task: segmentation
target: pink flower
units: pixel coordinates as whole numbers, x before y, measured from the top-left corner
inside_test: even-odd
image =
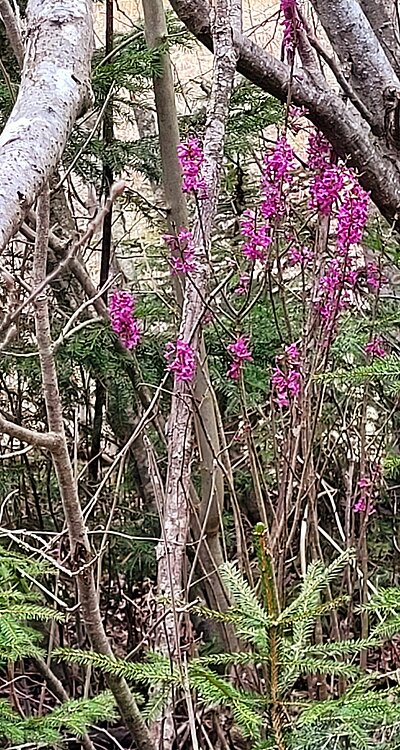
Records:
[[[309,135],[308,152],[308,165],[313,174],[310,183],[310,193],[309,208],[316,209],[322,214],[326,216],[330,215],[333,204],[337,201],[344,182],[342,171],[336,164],[332,163],[332,147],[325,137],[318,131],[314,131]]]
[[[350,246],[361,243],[364,232],[368,216],[369,200],[369,195],[361,187],[351,170],[346,170],[346,175],[349,181],[349,183],[344,192],[338,214],[337,221],[337,246],[338,250],[342,255],[346,255]]]
[[[171,235],[164,235],[163,238],[167,244],[171,252],[171,255],[169,260],[171,267],[172,275],[192,273],[196,270],[194,255],[193,234],[188,230],[181,228],[177,236]]]
[[[294,343],[285,347],[285,353],[287,358],[290,365],[299,365],[300,363],[300,352],[297,345]]]
[[[244,335],[240,336],[237,336],[235,341],[227,346],[227,350],[233,357],[233,361],[227,374],[228,377],[235,380],[239,379],[241,370],[245,363],[246,362],[254,362],[249,347],[249,337]]]
[[[290,265],[293,266],[299,264],[304,268],[312,264],[314,257],[314,251],[310,248],[306,246],[298,246],[294,245],[288,252],[288,260]]]
[[[383,345],[383,339],[379,336],[375,336],[365,345],[364,351],[366,355],[372,358],[376,357],[380,358],[384,358],[386,355],[386,351]]]
[[[246,210],[240,222],[241,231],[246,240],[242,249],[247,259],[253,262],[257,260],[263,262],[267,260],[272,239],[272,222],[278,221],[284,216],[287,196],[293,177],[292,173],[295,166],[294,153],[292,148],[287,142],[285,137],[280,137],[277,142],[272,152],[264,157],[261,184],[261,192],[262,198],[260,207],[261,221],[254,211]]]
[[[201,169],[204,162],[204,154],[200,143],[197,138],[189,138],[186,142],[178,145],[177,150],[179,160],[182,172],[182,188],[183,192],[195,192],[199,198],[205,198],[207,195],[207,186],[205,180],[201,175]]]
[[[168,363],[167,368],[170,372],[174,372],[176,380],[180,382],[191,382],[195,376],[196,370],[196,361],[194,351],[190,344],[179,338],[176,343],[168,342],[165,348],[164,356]]]
[[[240,221],[241,232],[247,240],[242,249],[243,254],[251,261],[258,261],[264,262],[267,258],[272,239],[269,226],[263,223],[257,222],[256,214],[252,211],[248,209],[244,211],[243,216]]]
[[[366,282],[368,287],[373,291],[378,291],[383,284],[386,284],[387,280],[380,270],[375,264],[371,263],[367,263],[366,270]]]
[[[282,27],[283,25],[283,42],[285,47],[288,51],[293,52],[296,45],[296,30],[301,26],[296,12],[297,7],[296,4],[296,0],[281,0],[281,10],[283,14]]]
[[[119,337],[126,349],[133,349],[138,345],[141,333],[138,321],[134,318],[135,304],[135,298],[129,291],[113,291],[109,306],[109,312],[112,329]]]
[[[379,492],[380,485],[382,480],[382,466],[378,462],[374,462],[368,466],[369,472],[369,476],[365,475],[361,476],[358,482],[359,497],[353,507],[353,512],[366,512],[370,515],[376,512],[374,505],[375,498]]]
[[[331,166],[332,148],[330,143],[320,131],[314,130],[309,134],[308,149],[308,165],[311,171],[316,172],[320,172],[324,171]]]
[[[286,375],[279,367],[273,368],[272,377],[272,385],[276,392],[276,396],[274,400],[277,405],[281,407],[289,407],[292,399],[300,394],[301,383],[301,375],[299,371],[291,368]]]
[[[300,359],[300,352],[297,345],[294,343],[285,347],[285,354],[277,357],[277,361],[285,363],[285,371],[279,366],[274,368],[272,374],[272,386],[276,393],[274,400],[279,407],[286,407],[290,406],[291,401],[300,394],[301,384]]]
[[[334,202],[338,200],[339,194],[343,186],[343,177],[337,166],[333,165],[328,167],[319,174],[314,177],[310,184],[310,196],[309,207],[317,210],[322,214],[326,216],[330,215]]]

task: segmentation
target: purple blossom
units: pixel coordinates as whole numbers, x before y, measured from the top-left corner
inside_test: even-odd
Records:
[[[296,0],[281,0],[280,5],[283,16],[282,22],[283,30],[283,42],[286,49],[290,52],[294,51],[296,44],[296,30],[301,26],[296,12],[297,8],[296,4]]]
[[[330,167],[331,166],[332,148],[330,143],[320,131],[314,130],[309,134],[308,149],[308,165],[311,171],[316,172],[321,172]]]
[[[380,464],[374,461],[369,468],[369,475],[363,474],[357,484],[359,494],[358,498],[353,507],[353,512],[357,513],[362,512],[367,512],[369,516],[376,512],[374,505],[375,498],[378,493],[382,479],[382,468]]]
[[[322,215],[329,216],[331,212],[334,202],[338,200],[340,192],[343,186],[343,176],[340,170],[335,164],[328,167],[319,174],[314,176],[310,184],[310,196],[309,207],[313,209],[317,209]]]
[[[285,365],[285,371],[281,366],[277,366],[273,369],[271,382],[276,394],[274,401],[281,408],[290,406],[292,400],[300,394],[301,384],[300,359],[300,352],[297,344],[293,343],[285,347],[285,354],[277,357],[277,361],[284,361]]]
[[[242,368],[246,362],[254,362],[249,347],[249,337],[244,335],[236,337],[235,341],[227,346],[227,350],[233,357],[233,361],[231,364],[227,374],[228,377],[235,380],[239,379]]]
[[[261,219],[252,210],[246,210],[240,222],[241,231],[246,240],[242,249],[243,253],[248,260],[253,262],[257,260],[263,262],[267,260],[272,239],[272,222],[281,220],[285,212],[287,194],[293,179],[292,173],[295,166],[294,153],[292,148],[287,142],[285,137],[280,137],[277,142],[273,151],[265,156],[263,166],[261,182],[261,194],[262,198],[260,207]]]
[[[278,140],[272,153],[268,154],[264,157],[264,162],[261,183],[261,187],[262,199],[260,208],[262,216],[268,221],[281,219],[285,213],[286,198],[288,191],[293,180],[293,172],[295,168],[295,160],[294,153],[292,148],[283,135]]]
[[[338,200],[340,191],[342,189],[344,180],[342,172],[338,166],[332,163],[332,147],[325,137],[318,131],[314,131],[310,133],[308,146],[308,165],[313,174],[310,183],[310,193],[309,208],[318,210],[322,214],[326,216],[330,215],[334,203]]]
[[[366,282],[368,287],[373,291],[378,291],[380,288],[387,280],[378,267],[373,263],[367,263],[366,268]]]
[[[293,245],[288,252],[288,261],[291,266],[299,264],[304,268],[311,265],[314,259],[314,252],[309,246],[303,246]]]
[[[267,259],[269,248],[272,242],[269,226],[263,223],[258,223],[256,215],[253,211],[246,209],[240,221],[241,231],[246,240],[242,248],[243,253],[247,259],[253,262],[257,260],[263,262]]]
[[[188,230],[181,228],[177,236],[171,235],[164,235],[163,238],[167,244],[171,252],[171,255],[169,260],[171,267],[172,275],[193,273],[196,269],[194,254],[193,234]]]
[[[164,355],[168,363],[167,368],[170,372],[174,372],[176,380],[180,382],[191,382],[195,376],[196,370],[196,360],[194,351],[190,344],[179,338],[175,343],[169,341],[166,345]]]
[[[358,244],[361,242],[364,232],[368,216],[369,200],[369,196],[359,184],[351,170],[347,170],[347,175],[349,182],[344,191],[338,213],[337,222],[337,246],[339,253],[346,255],[350,246]]]
[[[182,172],[182,188],[183,192],[195,192],[199,198],[205,198],[207,195],[207,185],[204,178],[201,175],[201,169],[204,162],[204,156],[201,144],[197,138],[189,138],[186,142],[179,144],[177,148],[178,157]]]
[[[364,348],[364,351],[366,355],[372,358],[378,357],[379,358],[384,358],[387,353],[383,344],[383,339],[379,336],[375,336],[368,342]]]
[[[141,333],[140,327],[138,321],[134,318],[135,304],[135,298],[130,292],[121,290],[112,293],[109,305],[109,312],[112,329],[119,337],[126,349],[133,349],[138,345]]]
[[[288,361],[290,365],[300,365],[300,352],[297,344],[293,343],[285,347],[285,354]]]
[[[297,370],[291,369],[285,374],[280,367],[273,368],[272,377],[272,385],[276,392],[276,396],[274,400],[277,405],[281,407],[289,407],[292,399],[300,394],[301,383],[301,373]]]

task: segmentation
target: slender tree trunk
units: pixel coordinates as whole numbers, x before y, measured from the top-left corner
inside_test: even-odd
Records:
[[[90,545],[68,450],[62,415],[62,410],[50,330],[47,296],[44,290],[36,299],[35,310],[35,327],[42,375],[42,379],[49,430],[59,437],[52,449],[52,456],[59,486],[69,537],[71,566],[75,572],[83,618],[88,635],[93,648],[100,653],[113,659],[113,653],[105,632],[101,616],[93,569],[93,551]],[[146,725],[142,719],[135,701],[125,680],[110,675],[108,681],[122,716],[130,730],[140,750],[152,750],[152,745]],[[37,217],[37,234],[35,247],[33,275],[35,285],[39,285],[46,276],[46,270],[49,224],[49,193],[47,187],[39,199]]]
[[[199,207],[200,214],[193,231],[196,260],[196,269],[186,280],[179,339],[190,343],[195,353],[199,356],[201,337],[200,328],[202,318],[205,312],[208,286],[208,259],[212,226],[215,215],[219,193],[227,112],[235,73],[237,57],[233,42],[234,34],[231,24],[230,10],[237,4],[232,0],[215,0],[212,34],[215,52],[212,89],[208,112],[204,148],[205,159],[203,173],[207,186],[207,195]],[[162,640],[160,646],[163,652],[179,660],[179,625],[176,604],[184,599],[184,562],[190,515],[190,496],[193,417],[192,393],[189,384],[175,379],[169,423],[168,446],[168,465],[163,517],[162,539],[158,552],[158,575],[159,593],[172,603],[172,612],[166,615]],[[175,733],[171,705],[156,727],[156,742],[166,750],[172,747]]]
[[[220,455],[220,444],[215,410],[217,406],[212,390],[208,372],[207,355],[203,336],[200,332],[199,357],[202,366],[198,368],[194,391],[195,412],[194,417],[196,439],[199,451],[201,479],[201,496],[197,505],[200,523],[200,529],[206,542],[201,544],[199,552],[200,561],[208,576],[207,586],[213,606],[221,611],[225,611],[229,602],[228,594],[215,570],[224,561],[220,540],[220,523],[223,506],[224,492],[224,484],[221,466],[217,459]],[[182,227],[188,228],[189,220],[185,198],[181,186],[181,173],[177,150],[180,139],[171,62],[168,54],[164,54],[161,61],[162,73],[154,76],[153,81],[162,163],[163,181],[169,228],[170,233],[174,234]],[[164,8],[162,0],[143,0],[145,23],[145,33],[148,46],[152,49],[163,43],[167,36],[167,28]],[[185,277],[175,277],[173,278],[175,294],[180,307],[182,305]],[[195,523],[192,529],[196,537],[200,531]],[[235,644],[231,643],[224,643],[227,648]]]

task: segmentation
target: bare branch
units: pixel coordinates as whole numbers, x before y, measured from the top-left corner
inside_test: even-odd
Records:
[[[43,448],[51,451],[54,450],[57,445],[59,438],[58,434],[53,432],[43,433],[28,429],[14,423],[4,418],[0,414],[0,431],[30,445]]]

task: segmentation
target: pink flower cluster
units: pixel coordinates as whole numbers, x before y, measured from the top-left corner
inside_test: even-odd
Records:
[[[276,394],[274,401],[280,407],[289,407],[294,398],[299,395],[301,387],[300,354],[299,349],[295,343],[285,347],[285,354],[276,359],[282,363],[282,367],[278,366],[273,369],[272,376],[272,386]]]
[[[295,165],[293,148],[288,144],[285,137],[279,138],[273,151],[265,156],[264,160],[261,183],[261,194],[262,198],[260,208],[261,218],[254,211],[246,210],[240,223],[242,233],[246,240],[243,246],[243,253],[248,260],[253,262],[257,260],[264,262],[268,259],[268,253],[272,240],[271,224],[275,221],[279,221],[285,213],[286,199],[293,177],[292,173]]]
[[[119,337],[126,349],[133,349],[138,345],[141,333],[139,323],[134,317],[135,307],[135,298],[130,292],[121,290],[112,293],[109,305],[109,312],[112,329]]]
[[[294,153],[292,148],[283,135],[278,140],[272,153],[264,157],[264,164],[261,185],[262,198],[261,207],[261,213],[265,219],[269,220],[282,218],[285,210],[285,200],[287,192],[293,180],[293,173],[295,166],[295,160]]]
[[[242,252],[248,260],[253,262],[257,260],[263,262],[267,259],[268,252],[272,239],[269,226],[262,223],[258,223],[256,213],[246,208],[240,221],[241,233],[247,239],[242,248]]]
[[[177,148],[178,157],[182,172],[182,188],[183,192],[195,192],[199,199],[207,197],[207,185],[204,178],[201,175],[201,169],[204,162],[204,156],[201,144],[197,138],[189,138],[186,142],[179,144]]]
[[[171,251],[171,255],[169,261],[171,268],[172,275],[194,273],[196,266],[195,267],[193,236],[191,231],[181,228],[179,232],[176,236],[172,235],[164,235],[163,238]]]
[[[297,11],[296,0],[281,0],[280,4],[283,15],[282,25],[283,27],[283,42],[285,47],[288,51],[293,52],[296,46],[296,29],[298,29],[300,25],[296,10]]]
[[[373,263],[368,262],[365,268],[366,278],[366,283],[371,291],[379,291],[382,285],[387,282],[387,280],[378,267]]]
[[[325,138],[317,132],[310,136],[309,147],[309,166],[316,171],[310,184],[310,206],[317,209],[322,214],[328,216],[331,212],[334,202],[338,204],[336,226],[337,244],[336,242],[337,256],[328,262],[325,273],[320,279],[315,301],[316,305],[328,334],[325,338],[325,344],[329,342],[334,330],[339,313],[348,307],[352,300],[352,293],[357,282],[362,275],[366,274],[368,285],[377,283],[375,274],[371,268],[358,269],[351,251],[353,247],[361,242],[368,216],[369,196],[360,186],[353,171],[341,165],[331,164],[331,148]]]
[[[233,357],[233,361],[228,371],[227,376],[234,380],[238,380],[243,367],[246,362],[254,362],[249,347],[249,337],[242,335],[237,337],[235,341],[227,346],[227,350]]]
[[[378,463],[373,463],[370,467],[370,471],[369,476],[366,475],[362,476],[358,482],[359,497],[353,507],[354,513],[367,512],[369,516],[376,512],[374,505],[375,498],[379,491],[379,489],[382,479],[382,466]]]
[[[366,345],[364,349],[365,354],[371,358],[379,357],[377,358],[384,358],[387,353],[384,344],[383,339],[379,336],[374,336]]]
[[[171,342],[168,342],[165,348],[164,356],[168,363],[167,368],[170,372],[174,372],[176,380],[180,382],[191,382],[195,376],[196,370],[196,360],[194,350],[190,344],[179,338],[175,343]]]
[[[363,236],[368,216],[369,196],[359,184],[351,170],[345,170],[342,175],[347,178],[346,182],[346,186],[341,195],[341,202],[337,218],[337,248],[339,253],[347,256],[349,247],[360,243]]]
[[[288,252],[288,263],[292,266],[299,264],[304,268],[312,265],[314,258],[314,252],[311,248],[307,246],[293,245]]]
[[[310,133],[308,146],[308,165],[313,174],[310,184],[310,196],[309,207],[313,209],[317,209],[322,215],[329,216],[334,202],[338,200],[340,191],[343,186],[343,174],[336,164],[332,164],[332,150],[331,146],[324,136],[318,131],[314,131]]]

